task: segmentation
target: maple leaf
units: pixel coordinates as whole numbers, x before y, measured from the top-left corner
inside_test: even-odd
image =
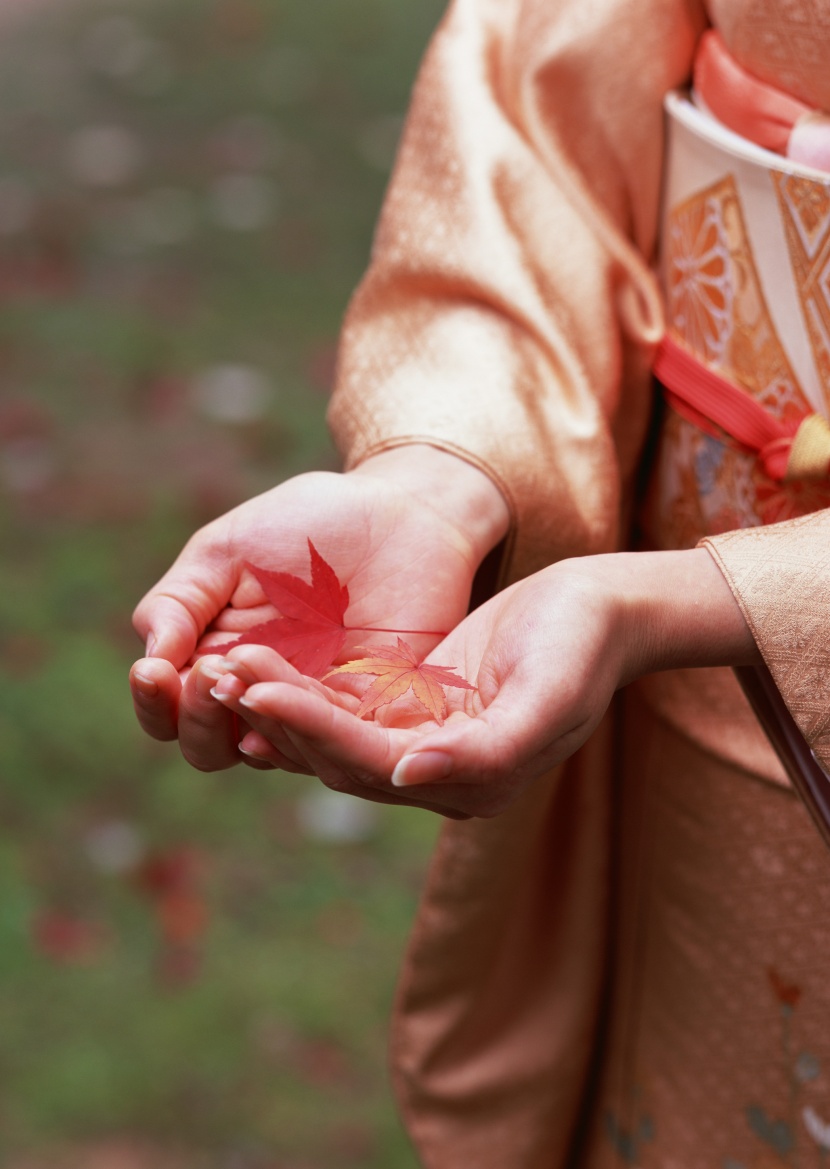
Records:
[[[387,646],[365,647],[370,656],[348,662],[327,672],[323,680],[336,674],[377,675],[377,679],[366,692],[356,713],[361,717],[395,700],[411,689],[416,699],[439,724],[443,725],[446,714],[445,686],[474,690],[477,688],[454,673],[456,667],[445,667],[420,663],[408,643],[398,636],[397,647]]]
[[[402,630],[365,626],[346,626],[344,619],[349,603],[349,590],[340,581],[334,570],[308,538],[311,569],[311,584],[292,574],[262,569],[250,563],[246,565],[259,582],[267,598],[282,615],[252,627],[233,641],[206,648],[199,653],[222,654],[239,644],[256,644],[271,647],[303,674],[318,677],[335,659],[342,649],[348,632],[407,633],[442,638],[447,631]]]
[[[68,964],[89,962],[98,957],[106,936],[100,924],[82,919],[59,911],[46,911],[39,914],[32,923],[33,941],[41,953],[54,962]]]
[[[209,648],[208,653],[224,653],[233,646],[243,644],[264,645],[274,649],[300,672],[310,676],[317,676],[331,664],[343,647],[347,633],[344,618],[349,602],[348,587],[341,584],[333,569],[308,539],[311,567],[311,584],[293,574],[266,570],[251,564],[246,565],[257,579],[267,598],[282,615],[254,626],[232,642]]]

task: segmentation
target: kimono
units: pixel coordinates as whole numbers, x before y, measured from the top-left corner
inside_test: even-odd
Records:
[[[467,0],[453,0],[422,66],[369,268],[347,314],[329,423],[348,467],[395,445],[428,442],[489,474],[508,502],[512,523],[498,566],[502,586],[561,558],[635,547],[689,547],[704,539],[742,609],[781,696],[818,761],[830,765],[830,496],[784,488],[763,515],[727,496],[740,471],[674,416],[662,421],[656,446],[651,364],[669,313],[657,275],[665,94],[688,84],[699,39],[713,25],[742,69],[818,110],[830,108],[830,0]],[[659,1169],[817,1167],[830,1163],[830,857],[729,670],[697,669],[644,678],[621,692],[588,744],[495,819],[447,823],[436,851],[401,977],[391,1043],[396,1090],[407,1126],[426,1169]],[[811,187],[812,243],[830,247],[830,186]]]

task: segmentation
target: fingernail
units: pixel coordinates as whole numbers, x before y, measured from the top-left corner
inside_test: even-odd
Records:
[[[243,662],[227,657],[223,657],[218,664],[218,668],[222,670],[224,674],[230,673],[249,685],[254,683],[257,679],[251,669]]]
[[[260,712],[263,708],[261,703],[256,699],[250,697],[247,693],[238,700],[241,705],[255,712]]]
[[[239,752],[246,756],[259,762],[271,762],[266,756],[245,748],[239,743],[238,748]]]
[[[405,756],[397,763],[391,778],[392,785],[399,787],[405,787],[434,782],[444,779],[452,772],[452,757],[444,751],[426,750]]]
[[[213,690],[223,678],[223,673],[217,671],[216,666],[203,659],[199,659],[194,668],[192,675],[195,680],[198,694],[201,698],[207,699],[209,695],[213,694]]]
[[[159,691],[159,686],[154,680],[134,671],[133,676],[133,682],[136,688],[142,696],[149,698],[155,697]]]
[[[156,648],[158,644],[158,639],[152,632],[148,637],[145,650],[146,656],[150,657],[155,656]]]
[[[202,659],[199,665],[200,674],[217,682],[225,676],[225,671],[222,670],[220,665],[209,662]]]
[[[219,691],[217,687],[212,687],[209,692],[211,696],[220,702],[227,702],[231,700],[232,695]]]

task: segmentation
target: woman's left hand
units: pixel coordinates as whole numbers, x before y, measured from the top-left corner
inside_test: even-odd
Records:
[[[466,618],[429,656],[426,662],[456,667],[460,676],[476,684],[476,691],[448,689],[448,716],[443,726],[415,714],[413,703],[402,700],[379,711],[374,721],[358,718],[355,679],[338,678],[338,690],[302,676],[269,649],[248,645],[230,650],[215,688],[216,697],[254,728],[242,746],[267,761],[269,730],[279,724],[307,765],[328,787],[366,797],[425,806],[446,815],[491,817],[502,811],[528,784],[578,750],[599,723],[616,689],[641,674],[677,666],[746,664],[758,660],[754,641],[720,571],[704,548],[686,552],[614,554],[561,562],[505,590]]]

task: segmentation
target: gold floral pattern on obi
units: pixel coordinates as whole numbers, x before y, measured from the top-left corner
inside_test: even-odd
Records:
[[[787,241],[793,274],[821,382],[826,405],[830,410],[830,182],[771,171]]]
[[[743,387],[783,421],[798,420],[812,409],[800,386],[775,327],[754,260],[735,179],[729,175],[670,210],[666,223],[663,262],[669,328],[697,357]],[[729,439],[713,437],[667,408],[641,521],[648,544],[661,548],[690,548],[706,535],[766,524],[802,515],[830,505],[830,483],[775,483],[762,473],[754,456],[736,449]],[[830,196],[828,200],[826,228],[819,208],[813,208],[811,221],[806,196],[802,197],[803,229],[811,222],[815,251],[820,235],[830,252]]]
[[[782,418],[799,417],[810,410],[774,326],[753,257],[734,179],[730,176],[701,191],[669,213],[665,243],[669,326],[697,357],[744,386],[768,408]],[[724,265],[716,286],[706,285],[710,303],[718,295],[728,319],[721,324],[717,347],[700,345],[698,328],[691,324],[672,288],[680,283],[680,274],[690,270],[696,262],[704,271],[714,270],[716,258]],[[710,225],[705,233],[694,229],[698,223]],[[720,242],[713,247],[715,233]]]
[[[667,294],[669,316],[679,334],[684,337],[689,347],[708,362],[722,363],[732,332],[733,310],[733,285],[729,249],[722,209],[717,199],[713,198],[696,199],[679,214],[672,216],[669,228],[667,279]]]

